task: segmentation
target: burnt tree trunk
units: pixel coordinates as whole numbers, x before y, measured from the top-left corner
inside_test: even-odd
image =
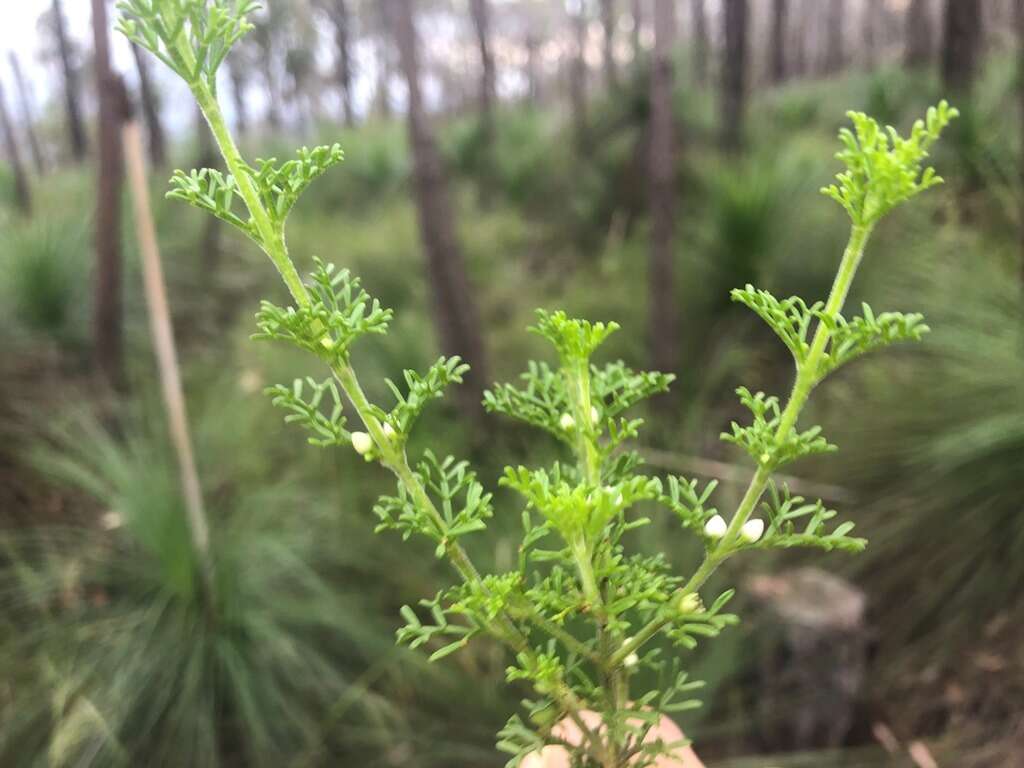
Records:
[[[706,85],[708,81],[710,42],[705,0],[691,0],[691,5],[693,36],[693,67],[694,77],[697,83],[702,86]]]
[[[865,65],[868,69],[872,69],[877,65],[881,43],[879,34],[880,26],[885,16],[885,7],[884,0],[866,0],[863,21],[863,36],[864,58]]]
[[[391,26],[397,45],[401,67],[407,84],[408,98],[407,123],[413,158],[413,179],[421,237],[427,261],[427,270],[433,301],[434,319],[442,351],[447,355],[459,355],[472,365],[464,386],[459,388],[460,405],[467,414],[476,417],[480,411],[480,396],[488,380],[484,345],[474,293],[468,278],[461,250],[456,237],[454,214],[442,161],[433,132],[426,115],[421,91],[419,42],[414,19],[413,0],[386,0]]]
[[[54,24],[62,70],[66,116],[71,155],[75,162],[83,162],[88,150],[88,141],[82,119],[79,100],[80,90],[77,73],[73,64],[70,44],[67,35],[61,0],[53,0],[53,8]]]
[[[35,114],[17,54],[12,51],[8,54],[18,96],[19,107],[27,137],[29,142],[29,147],[37,173],[42,174],[46,172],[46,160],[35,128]]]
[[[828,74],[835,74],[842,70],[845,63],[845,37],[844,33],[845,25],[846,5],[845,0],[828,0],[826,17],[824,70]]]
[[[136,44],[132,43],[131,48],[136,64],[139,81],[139,91],[143,115],[146,125],[148,137],[148,148],[151,164],[154,169],[162,169],[166,161],[166,140],[160,113],[159,97],[154,88],[150,74],[147,56]]]
[[[905,17],[905,40],[904,63],[906,67],[919,67],[928,65],[931,61],[933,48],[933,27],[928,0],[910,0]]]
[[[0,131],[2,131],[5,150],[14,177],[15,191],[15,200],[18,207],[24,214],[30,215],[32,209],[31,194],[27,176],[22,160],[17,138],[6,104],[6,97],[3,86],[0,80]]]
[[[492,202],[494,192],[496,169],[495,151],[496,137],[496,117],[495,113],[497,96],[495,63],[491,43],[490,5],[488,0],[471,0],[471,10],[481,62],[481,74],[479,86],[479,113],[481,136],[481,166],[480,201],[486,206]]]
[[[600,5],[603,34],[603,69],[606,87],[610,92],[618,87],[618,73],[614,50],[615,40],[615,32],[617,24],[617,11],[614,0],[601,0]]]
[[[526,37],[525,46],[527,54],[526,63],[526,78],[528,86],[528,101],[531,106],[537,106],[541,98],[539,63],[538,53],[540,46],[540,38],[533,32],[529,32]]]
[[[980,4],[977,0],[946,0],[943,14],[942,77],[946,90],[953,94],[968,95],[976,77],[980,50],[981,52],[982,12]]]
[[[98,163],[95,233],[96,262],[94,276],[94,354],[98,371],[109,384],[119,388],[123,381],[123,352],[122,347],[123,327],[122,306],[121,199],[124,172],[121,130],[127,111],[127,98],[123,82],[111,67],[106,0],[92,0],[92,19],[96,84],[99,96]]]
[[[674,63],[673,59],[676,31],[675,0],[655,0],[654,15],[655,40],[650,83],[651,114],[649,168],[652,235],[649,274],[650,338],[653,369],[661,371],[672,371],[676,369],[678,349],[677,324],[674,283],[674,219],[675,143],[673,117]]]
[[[631,7],[631,17],[632,21],[631,38],[632,57],[634,62],[638,61],[642,53],[642,42],[641,35],[643,20],[643,0],[632,0]]]
[[[1016,84],[1019,113],[1018,119],[1024,124],[1024,0],[1014,0],[1014,20],[1017,36],[1017,80]],[[1020,276],[1023,287],[1024,285],[1024,197],[1020,202],[1018,223],[1020,248]],[[1020,154],[1018,160],[1018,172],[1023,186],[1024,184],[1024,130],[1021,134]]]
[[[782,83],[786,77],[786,39],[788,15],[788,0],[772,0],[772,11],[770,49],[770,64],[769,69],[772,82],[776,84]]]
[[[352,26],[352,17],[347,0],[329,0],[327,10],[335,30],[336,62],[336,75],[341,94],[344,122],[347,127],[353,127],[356,122],[353,99],[353,78],[351,48]]]
[[[570,100],[574,127],[578,145],[582,147],[586,146],[588,133],[587,102],[587,66],[585,56],[588,22],[584,3],[580,2],[576,11],[571,18],[575,48],[570,66],[569,78]]]
[[[743,144],[747,93],[747,57],[749,26],[749,11],[748,0],[724,0],[724,29],[725,49],[722,69],[720,101],[721,107],[721,130],[720,137],[722,148],[728,152],[738,152]]]

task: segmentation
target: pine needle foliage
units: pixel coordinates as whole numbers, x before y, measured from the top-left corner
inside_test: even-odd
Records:
[[[216,99],[216,68],[245,28],[253,4],[239,0],[123,0],[121,31],[170,65],[191,88],[218,141],[233,181],[222,182],[244,200],[248,218],[228,210],[235,194],[182,193],[183,180],[209,178],[201,172],[177,175],[176,195],[221,217],[236,216],[281,272],[295,303],[283,308],[264,303],[258,317],[259,337],[288,342],[317,355],[333,373],[334,385],[313,385],[313,400],[303,400],[300,387],[270,390],[276,401],[290,411],[288,418],[310,428],[317,443],[333,447],[347,438],[356,452],[394,473],[398,492],[377,502],[378,529],[426,538],[459,575],[459,582],[416,606],[405,606],[398,640],[427,650],[435,661],[458,651],[476,636],[488,636],[510,649],[507,680],[530,688],[523,715],[514,715],[499,735],[499,747],[510,754],[510,767],[545,745],[560,745],[572,753],[573,765],[605,768],[648,767],[679,746],[654,737],[660,716],[698,706],[697,683],[651,643],[657,637],[684,651],[719,634],[737,620],[726,609],[733,590],[706,596],[700,593],[711,572],[734,554],[752,548],[806,546],[857,551],[865,543],[849,536],[852,523],[829,527],[836,513],[773,486],[773,472],[808,455],[834,450],[817,427],[798,428],[798,418],[813,388],[833,370],[861,354],[896,341],[916,338],[926,330],[918,316],[872,313],[847,321],[840,314],[872,229],[893,208],[941,180],[924,164],[928,149],[956,112],[942,102],[904,138],[862,114],[850,113],[854,128],[841,132],[843,171],[825,192],[847,209],[853,228],[831,294],[823,302],[781,301],[750,287],[732,294],[767,321],[793,354],[797,375],[790,398],[738,390],[753,419],[723,436],[749,452],[757,468],[746,494],[728,522],[710,506],[712,487],[702,490],[685,478],[663,480],[640,471],[640,459],[624,445],[637,436],[643,420],[625,415],[634,405],[669,388],[671,373],[635,373],[620,363],[598,365],[593,358],[618,325],[572,318],[560,311],[539,311],[533,331],[551,344],[558,363],[531,363],[518,385],[498,385],[485,396],[485,408],[535,426],[566,444],[566,458],[549,467],[508,467],[498,483],[521,496],[523,536],[514,570],[481,575],[462,543],[484,528],[492,513],[491,495],[462,460],[427,453],[413,466],[405,448],[416,414],[466,370],[459,362],[442,360],[425,375],[406,373],[406,389],[391,384],[397,402],[390,409],[367,400],[348,352],[361,337],[384,332],[391,314],[363,294],[349,274],[318,263],[308,283],[300,280],[284,243],[284,216],[307,181],[340,156],[335,150],[304,153],[293,170],[278,172],[244,162],[227,128]],[[705,559],[686,578],[664,558],[631,555],[627,533],[647,524],[661,506],[702,539]],[[335,392],[340,392],[365,431],[346,432]],[[557,725],[567,719],[580,731],[579,743],[565,742]],[[589,726],[584,711],[597,711],[604,725]],[[330,415],[317,411],[326,394]]]

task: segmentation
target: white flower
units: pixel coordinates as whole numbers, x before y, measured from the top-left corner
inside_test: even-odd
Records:
[[[756,518],[752,518],[745,523],[741,529],[741,535],[748,542],[753,543],[759,540],[763,534],[765,525],[763,520]]]
[[[385,436],[389,439],[393,439],[396,435],[396,431],[389,422],[385,421],[382,425],[382,430]]]
[[[599,422],[600,416],[598,410],[596,406],[592,406],[591,411],[591,419],[592,423],[596,424]]]
[[[571,431],[575,427],[575,423],[574,419],[571,414],[566,412],[562,414],[560,418],[559,423],[562,428],[567,431]]]
[[[683,613],[696,613],[700,611],[701,607],[701,601],[699,596],[695,593],[691,593],[681,598],[679,604],[679,610]]]
[[[354,449],[361,455],[365,455],[373,449],[373,442],[371,436],[364,432],[353,432],[351,435],[351,441]]]
[[[115,510],[109,510],[102,515],[100,519],[100,523],[103,528],[108,531],[120,528],[123,524],[123,519],[120,513]]]
[[[623,659],[623,664],[627,669],[636,667],[639,662],[639,657],[636,652],[632,652]],[[623,647],[630,645],[634,639],[633,637],[628,637],[624,640]]]
[[[705,534],[711,538],[718,539],[724,536],[728,529],[728,525],[722,516],[716,514],[707,521],[704,527]]]

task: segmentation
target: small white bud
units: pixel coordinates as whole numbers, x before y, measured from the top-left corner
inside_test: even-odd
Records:
[[[747,521],[741,528],[741,535],[747,542],[754,543],[760,539],[764,531],[764,521],[758,518],[754,518]]]
[[[563,413],[559,421],[560,426],[565,430],[568,431],[572,430],[575,426],[575,421],[571,414],[567,413]]]
[[[771,459],[771,455],[769,453],[765,452],[760,455],[759,459],[761,464],[765,464],[765,465],[769,463]]]
[[[679,610],[683,613],[697,613],[701,608],[701,601],[699,596],[695,593],[691,593],[681,598],[679,604]]]
[[[396,431],[389,422],[385,421],[382,425],[382,430],[385,436],[389,439],[393,439],[396,435]]]
[[[373,448],[373,442],[371,436],[364,432],[353,432],[351,435],[351,440],[353,447],[359,455],[367,455]]]
[[[728,525],[722,516],[716,514],[705,523],[704,530],[705,534],[711,538],[718,539],[724,536],[728,529]]]
[[[594,425],[599,424],[600,415],[596,406],[591,406],[591,420]]]
[[[636,667],[639,662],[639,657],[636,652],[632,652],[623,659],[623,665],[627,668],[631,668]],[[622,646],[627,646],[633,642],[634,638],[632,637],[626,637]]]
[[[123,525],[123,520],[121,514],[115,510],[109,510],[102,515],[100,519],[101,526],[106,530],[110,531],[119,528]]]

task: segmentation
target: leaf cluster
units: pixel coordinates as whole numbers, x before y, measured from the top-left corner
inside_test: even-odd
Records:
[[[372,299],[360,286],[360,282],[345,269],[337,270],[333,264],[326,264],[317,257],[310,281],[310,303],[304,306],[282,308],[264,300],[256,317],[258,331],[253,339],[286,341],[315,354],[331,365],[347,359],[349,347],[358,338],[367,334],[384,334],[392,317],[392,310],[382,308],[377,299]]]
[[[943,101],[928,110],[925,119],[915,122],[908,137],[903,139],[892,126],[883,130],[875,120],[864,113],[851,111],[847,113],[853,124],[853,130],[843,127],[838,134],[844,148],[835,156],[846,165],[846,170],[837,174],[837,183],[824,188],[821,192],[844,206],[855,226],[870,227],[898,205],[943,181],[931,166],[924,166],[929,149],[939,138],[944,128],[960,113]]]
[[[234,45],[255,27],[247,18],[261,6],[254,0],[119,0],[117,7],[120,14],[116,28],[130,40],[152,53],[191,86],[202,82],[215,94],[217,89],[216,77],[219,68]]]

